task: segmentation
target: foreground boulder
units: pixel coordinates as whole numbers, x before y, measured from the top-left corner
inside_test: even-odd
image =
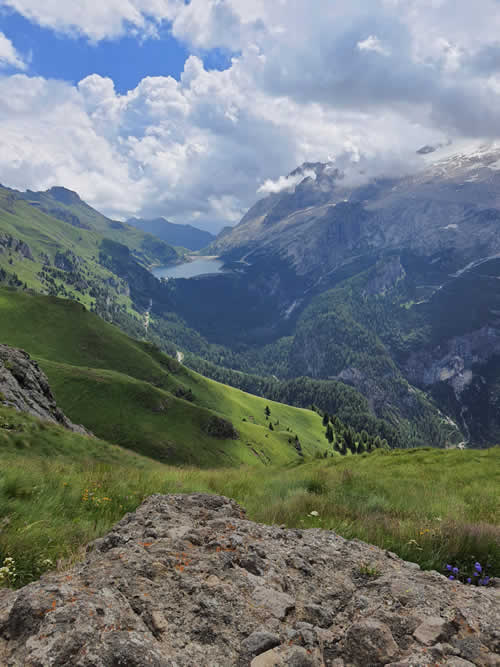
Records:
[[[0,344],[0,405],[14,408],[19,411],[26,412],[44,420],[59,424],[70,430],[82,434],[91,435],[83,426],[78,426],[72,423],[57,406],[54,396],[51,391],[47,377],[37,364],[25,351]]]
[[[295,667],[405,665],[491,666],[500,664],[500,625],[498,588],[481,589],[454,583],[434,572],[421,572],[416,565],[362,542],[345,540],[332,532],[317,530],[289,530],[251,523],[237,504],[222,496],[194,495],[151,496],[135,513],[125,516],[107,536],[89,545],[86,560],[67,572],[49,575],[18,591],[0,591],[0,666],[37,667],[70,665],[74,667],[178,667],[206,666],[269,667],[288,664]]]

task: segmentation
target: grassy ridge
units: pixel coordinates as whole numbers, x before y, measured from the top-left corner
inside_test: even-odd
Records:
[[[48,376],[59,405],[73,421],[83,424],[100,437],[164,462],[211,466],[287,464],[299,458],[293,442],[298,435],[304,456],[312,457],[332,449],[325,438],[321,418],[314,412],[268,401],[207,379],[187,369],[148,344],[134,340],[74,302],[32,294],[0,290],[0,341],[24,349],[37,359]],[[207,434],[208,424],[214,416],[232,422],[238,437],[219,439]],[[271,410],[270,420],[266,420],[265,409],[268,404]]]
[[[127,511],[133,511],[143,499],[153,493],[204,492],[223,494],[234,498],[246,507],[251,519],[268,523],[283,523],[290,527],[333,529],[345,537],[362,539],[392,551],[427,568],[442,570],[444,563],[452,562],[466,569],[475,559],[488,564],[491,574],[500,576],[500,521],[497,492],[500,481],[500,448],[483,451],[454,451],[423,450],[380,452],[367,456],[332,459],[282,467],[205,470],[191,467],[177,468],[160,464],[103,442],[70,433],[0,406],[0,560],[10,555],[15,559],[19,577],[15,584],[20,586],[53,566],[43,562],[77,558],[85,544],[106,532]],[[319,512],[319,517],[309,515],[313,511]]]

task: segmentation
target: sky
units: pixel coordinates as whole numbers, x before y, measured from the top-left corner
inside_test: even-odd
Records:
[[[487,141],[500,138],[500,0],[329,0],[77,0],[0,0],[0,183],[19,189],[43,190],[58,184],[77,191],[86,202],[113,218],[163,216],[175,222],[193,224],[212,231],[237,223],[256,199],[294,184],[287,176],[302,162],[329,161],[360,177],[400,174],[418,168],[417,150],[424,145],[471,140]]]

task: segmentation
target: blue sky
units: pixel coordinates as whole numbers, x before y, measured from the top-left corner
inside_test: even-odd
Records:
[[[500,17],[499,0],[397,0],[324,0],[79,0],[0,0],[0,182],[13,188],[43,190],[58,184],[76,190],[88,203],[114,218],[165,216],[175,222],[186,222],[214,231],[238,221],[258,198],[296,185],[287,175],[305,161],[333,162],[354,183],[413,171],[421,166],[416,151],[425,144],[446,144],[450,139],[480,142],[500,139]]]
[[[90,74],[96,74],[113,79],[116,91],[123,94],[132,89],[146,76],[172,76],[178,80],[190,53],[188,47],[172,36],[170,25],[165,25],[159,29],[158,36],[153,39],[139,39],[135,36],[127,35],[118,39],[108,39],[92,44],[85,35],[75,37],[40,26],[12,10],[0,11],[0,31],[11,38],[20,54],[29,54],[27,72],[32,75],[65,80],[76,84]],[[230,63],[230,51],[218,49],[197,51],[208,69],[225,69]]]

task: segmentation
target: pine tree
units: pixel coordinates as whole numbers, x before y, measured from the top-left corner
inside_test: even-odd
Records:
[[[269,430],[273,431],[274,429],[272,422],[269,422]]]
[[[323,416],[323,422],[322,422],[324,427],[326,427],[329,423],[329,417],[328,413],[325,412]]]

